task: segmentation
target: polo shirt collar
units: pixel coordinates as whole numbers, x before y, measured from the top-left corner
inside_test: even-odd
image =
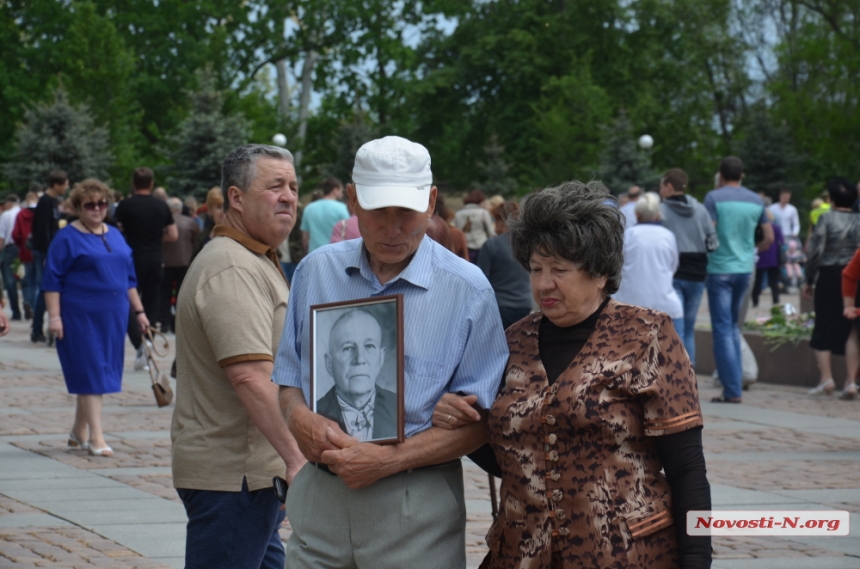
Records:
[[[405,269],[396,277],[383,286],[387,286],[402,279],[413,285],[426,289],[431,287],[433,247],[432,239],[425,235],[412,259]],[[368,252],[362,240],[361,246],[355,249],[355,254],[351,261],[346,267],[347,274],[351,274],[357,271],[368,281],[378,283],[378,279],[371,269],[368,257]]]
[[[213,231],[213,237],[217,237],[222,236],[230,238],[237,242],[252,252],[258,255],[264,255],[272,261],[283,276],[283,270],[278,259],[275,251],[264,244],[239,231],[235,228],[223,225],[216,225]]]

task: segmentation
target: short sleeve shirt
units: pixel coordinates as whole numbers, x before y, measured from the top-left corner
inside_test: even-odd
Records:
[[[478,395],[478,406],[489,408],[497,391],[508,353],[501,321],[492,288],[478,268],[455,255],[425,235],[409,264],[399,276],[382,285],[371,269],[362,238],[330,245],[308,255],[297,267],[292,283],[291,300],[272,378],[279,385],[301,388],[310,408],[310,307],[314,305],[396,294],[403,294],[404,326],[404,403],[405,433],[408,438],[431,427],[433,409],[443,394],[460,392]]]
[[[501,466],[500,511],[487,537],[491,552],[482,566],[491,569],[549,567],[554,553],[562,559],[565,567],[620,567],[643,566],[630,560],[658,559],[647,568],[679,567],[670,489],[653,438],[703,426],[695,373],[667,314],[610,300],[601,313],[586,344],[551,386],[539,354],[539,327],[543,315],[539,312],[514,324],[506,332],[511,351],[501,392],[492,406],[488,420],[490,443]]]
[[[162,254],[163,244],[163,232],[165,228],[175,223],[171,211],[164,201],[154,196],[137,194],[123,200],[117,207],[114,217],[117,222],[121,224],[127,242],[135,254],[144,253],[153,253]]]
[[[194,260],[184,281],[177,302],[177,379],[176,404],[171,429],[173,448],[173,479],[175,488],[239,492],[245,477],[251,491],[271,487],[273,476],[283,475],[284,463],[268,441],[249,418],[223,368],[234,363],[246,361],[273,361],[283,328],[289,292],[284,276],[267,247],[231,228],[217,227],[215,236]]]
[[[757,225],[769,223],[765,210],[764,204],[759,196],[746,188],[734,186],[725,187],[710,191],[705,198],[704,206],[715,223],[719,242],[719,247],[709,255],[707,274],[738,274],[753,272],[756,249],[755,242],[755,229]]]
[[[303,214],[300,229],[309,233],[309,242],[308,251],[310,252],[330,242],[333,228],[335,224],[350,217],[348,210],[345,204],[337,200],[331,199],[321,199],[307,205]]]

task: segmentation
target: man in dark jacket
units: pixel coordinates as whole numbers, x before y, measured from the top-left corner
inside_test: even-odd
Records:
[[[61,198],[69,188],[69,181],[66,172],[59,170],[49,172],[48,181],[48,188],[38,200],[33,217],[33,223],[31,233],[32,251],[34,260],[35,276],[37,286],[41,287],[42,278],[48,249],[56,233],[59,229],[60,209]],[[46,308],[43,292],[38,291],[34,308],[31,336],[31,342],[45,342],[46,338],[43,332],[44,315]]]
[[[692,363],[695,367],[695,350],[694,329],[696,317],[704,290],[707,273],[708,253],[715,250],[718,245],[715,228],[706,209],[693,197],[685,194],[688,178],[684,171],[676,168],[668,171],[661,180],[660,193],[664,201],[660,204],[660,214],[663,225],[674,233],[680,255],[679,265],[673,279],[673,286],[680,298],[684,311],[684,317],[674,320],[677,333],[682,340]]]

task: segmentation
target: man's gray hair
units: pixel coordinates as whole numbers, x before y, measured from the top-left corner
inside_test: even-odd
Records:
[[[532,193],[523,199],[520,206],[520,215],[508,221],[514,258],[528,271],[532,253],[568,260],[595,279],[604,276],[608,279],[603,293],[608,296],[618,291],[623,261],[623,236],[624,230],[623,215],[618,209],[616,200],[598,180],[586,184],[578,181],[570,181],[556,187],[548,188]]]
[[[331,351],[333,345],[331,341],[335,330],[341,325],[345,324],[359,315],[363,314],[373,319],[379,327],[381,336],[382,334],[382,325],[377,316],[368,310],[359,307],[351,309],[339,316],[330,329],[329,338],[329,350]]]
[[[287,161],[292,164],[295,162],[290,151],[277,146],[258,144],[247,144],[238,147],[231,152],[225,159],[222,166],[222,175],[221,186],[224,190],[225,194],[224,211],[229,210],[229,199],[228,192],[230,187],[234,186],[245,192],[250,186],[256,176],[255,165],[257,160],[261,157],[267,157]]]
[[[660,215],[660,198],[658,194],[654,192],[646,192],[636,203],[634,211],[640,221],[646,222],[650,221],[654,221],[658,219]]]
[[[167,204],[172,212],[177,213],[182,213],[183,203],[178,197],[172,197],[167,200]]]

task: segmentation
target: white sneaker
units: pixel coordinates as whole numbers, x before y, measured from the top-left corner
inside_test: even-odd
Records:
[[[147,360],[146,355],[142,346],[138,350],[135,358],[134,365],[134,371],[149,371],[149,368]]]

